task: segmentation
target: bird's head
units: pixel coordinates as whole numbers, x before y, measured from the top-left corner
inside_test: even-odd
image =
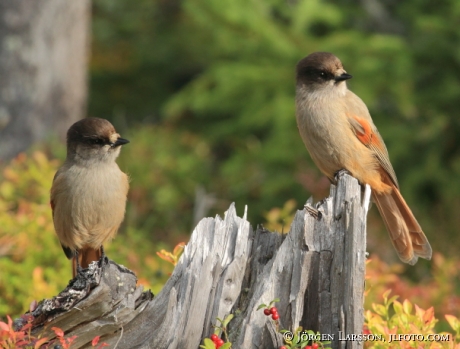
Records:
[[[325,52],[316,52],[309,55],[298,62],[296,69],[297,86],[303,87],[312,92],[331,91],[335,93],[344,94],[347,88],[345,81],[353,77],[345,71],[341,62],[335,55]]]
[[[107,162],[114,161],[120,153],[121,145],[129,143],[127,139],[121,138],[111,123],[105,119],[97,118],[85,118],[73,124],[69,129],[67,133],[67,157],[79,162],[89,162],[94,161]]]

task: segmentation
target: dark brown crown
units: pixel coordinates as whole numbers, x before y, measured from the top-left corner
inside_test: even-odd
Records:
[[[85,118],[73,124],[69,129],[67,133],[67,145],[78,143],[101,144],[106,144],[110,143],[110,136],[116,133],[115,129],[112,124],[108,121],[104,119],[98,118]]]
[[[316,52],[309,55],[298,62],[296,69],[296,77],[298,82],[311,83],[320,82],[333,79],[338,69],[343,69],[341,61],[333,54],[326,52]]]

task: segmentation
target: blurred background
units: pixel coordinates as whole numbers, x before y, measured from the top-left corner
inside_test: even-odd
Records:
[[[365,101],[386,143],[404,196],[431,242],[435,254],[433,262],[421,261],[413,268],[400,264],[375,207],[368,216],[368,249],[371,253],[368,303],[376,300],[387,287],[425,307],[435,304],[437,312],[458,314],[460,307],[460,233],[460,119],[457,114],[460,97],[460,1],[345,0],[340,2],[313,0],[82,0],[70,3],[60,0],[0,0],[0,316],[25,312],[30,300],[53,296],[65,287],[71,275],[70,265],[61,250],[52,225],[49,195],[53,175],[65,158],[65,132],[72,123],[85,116],[108,118],[130,143],[123,148],[118,164],[132,178],[125,221],[116,239],[107,247],[108,256],[136,271],[142,283],[158,292],[174,267],[155,255],[161,249],[172,250],[176,244],[187,239],[201,217],[222,215],[232,201],[242,216],[245,204],[252,227],[262,224],[269,229],[287,233],[292,216],[312,194],[317,201],[328,195],[330,185],[311,160],[298,134],[294,111],[294,68],[297,61],[313,51],[328,51],[337,55],[353,78],[347,85]]]

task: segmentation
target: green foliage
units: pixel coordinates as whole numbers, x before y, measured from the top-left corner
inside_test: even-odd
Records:
[[[209,146],[205,141],[188,131],[176,131],[165,127],[150,126],[146,127],[138,127],[126,132],[126,137],[132,141],[128,146],[124,147],[119,160],[120,167],[130,176],[130,187],[125,224],[129,227],[135,227],[146,238],[155,237],[156,242],[165,241],[177,243],[176,239],[185,240],[193,227],[193,217],[191,213],[193,209],[197,183],[205,183],[211,180],[210,176],[212,164],[209,159]]]
[[[214,327],[214,331],[210,338],[203,338],[203,345],[200,345],[200,348],[207,349],[229,349],[232,347],[232,343],[228,341],[228,336],[227,327],[230,322],[235,316],[232,314],[227,314],[224,319],[216,318],[217,323]],[[225,342],[223,339],[224,337],[226,340]]]
[[[0,185],[0,257],[0,269],[2,273],[0,280],[0,314],[18,314],[24,311],[24,307],[35,299],[54,296],[65,287],[71,275],[69,263],[63,255],[54,233],[49,202],[49,190],[57,165],[57,161],[49,161],[43,153],[36,152],[28,159],[23,153],[3,169],[2,178]]]
[[[154,122],[174,140],[186,132],[205,144],[207,151],[205,167],[189,177],[183,173],[171,179],[176,183],[189,182],[181,200],[169,192],[167,204],[179,204],[183,216],[192,216],[191,186],[203,186],[207,192],[215,194],[218,204],[211,213],[221,212],[226,203],[235,201],[239,210],[248,204],[250,221],[255,224],[265,221],[264,213],[293,198],[300,205],[312,193],[317,199],[324,196],[328,185],[311,161],[299,137],[294,116],[294,66],[299,59],[314,51],[331,51],[340,57],[353,77],[349,85],[367,104],[388,147],[405,196],[428,235],[446,237],[433,240],[434,248],[451,252],[460,240],[456,232],[459,225],[460,185],[454,179],[460,176],[460,143],[457,136],[460,126],[455,116],[460,89],[459,56],[456,49],[460,36],[455,28],[459,4],[451,0],[441,6],[422,1],[380,4],[379,10],[373,11],[356,1],[339,4],[327,1],[245,0],[226,1],[212,0],[156,1],[141,0],[137,2],[96,0],[94,4],[93,34],[94,38],[91,77],[90,114],[109,118],[120,125]],[[157,229],[171,229],[159,220],[146,224]],[[189,157],[189,148],[176,153],[176,163],[181,163],[180,157]],[[376,221],[370,230],[385,230],[380,221]],[[183,234],[190,230],[190,220],[180,230]],[[164,136],[157,144],[168,143]]]
[[[294,114],[294,80],[293,71],[296,62],[308,53],[318,50],[332,51],[341,57],[349,71],[355,75],[356,80],[351,82],[351,86],[369,105],[379,126],[382,120],[402,120],[407,122],[414,113],[412,75],[412,64],[402,37],[377,33],[364,33],[346,24],[346,13],[337,6],[317,1],[296,2],[287,7],[285,1],[235,1],[229,2],[201,0],[184,1],[184,11],[198,28],[207,33],[213,49],[213,59],[203,71],[169,100],[165,109],[166,116],[180,127],[191,129],[205,137],[218,152],[214,160],[220,163],[217,177],[227,180],[218,187],[228,188],[225,196],[246,203],[256,212],[251,214],[258,222],[260,212],[279,205],[280,198],[293,198],[302,203],[306,196],[299,178],[312,165],[305,162],[308,156],[297,132]],[[398,114],[385,115],[387,111],[380,106],[385,103],[385,108],[398,109]],[[388,141],[390,148],[394,142],[389,131]],[[319,27],[327,28],[326,33],[317,33]],[[387,128],[382,125],[384,135]]]

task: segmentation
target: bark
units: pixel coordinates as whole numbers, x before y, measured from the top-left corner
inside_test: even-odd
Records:
[[[85,116],[87,87],[87,66],[90,11],[90,0],[71,1],[61,0],[0,0],[0,160],[5,160],[13,157],[33,143],[48,137],[57,135],[63,139],[68,128],[72,123]]]
[[[51,300],[44,300],[34,312],[36,333],[45,329],[47,336],[53,336],[49,328],[56,326],[64,330],[67,336],[78,335],[73,348],[91,348],[90,340],[97,335],[112,348],[196,349],[214,330],[218,318],[223,319],[229,314],[235,315],[226,328],[233,348],[279,348],[284,342],[279,329],[294,331],[298,326],[333,337],[332,348],[362,348],[362,343],[355,341],[339,341],[348,334],[361,334],[363,327],[363,299],[364,295],[366,215],[371,191],[367,185],[363,195],[357,181],[346,174],[340,174],[338,187],[331,186],[331,195],[313,208],[310,199],[302,211],[298,211],[288,234],[272,233],[259,226],[254,232],[245,215],[239,218],[233,204],[223,217],[205,218],[196,227],[172,275],[160,293],[152,299],[151,295],[135,285],[135,275],[112,262],[101,266],[92,265],[92,269],[74,280],[63,293]],[[263,303],[267,304],[275,298],[280,298],[276,306],[280,316],[278,326],[257,307]]]

